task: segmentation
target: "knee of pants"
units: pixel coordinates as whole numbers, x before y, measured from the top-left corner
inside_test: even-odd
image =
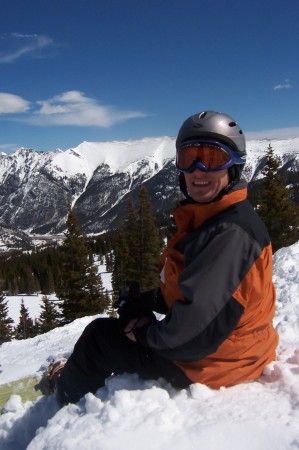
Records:
[[[75,345],[73,353],[77,355],[81,352],[90,351],[93,346],[94,346],[96,342],[100,342],[104,340],[109,339],[108,336],[111,335],[111,328],[117,328],[117,320],[108,318],[108,319],[104,318],[100,318],[93,321],[87,325],[82,334],[79,338]]]
[[[56,383],[55,390],[58,401],[62,406],[69,403],[75,403],[86,394],[90,392],[94,394],[99,388],[103,386],[105,382],[105,378],[98,373],[96,374],[88,374],[83,372],[82,368],[78,367],[71,356],[69,359]]]
[[[87,325],[79,339],[80,340],[81,338],[87,340],[96,338],[100,338],[101,336],[106,337],[110,334],[116,332],[113,330],[117,330],[119,329],[118,324],[118,320],[114,318],[99,318],[94,320],[89,324]]]

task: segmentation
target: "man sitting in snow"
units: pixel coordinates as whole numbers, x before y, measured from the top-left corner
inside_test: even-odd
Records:
[[[56,393],[61,404],[76,402],[87,392],[96,392],[112,374],[135,373],[145,379],[164,378],[177,388],[184,388],[193,383],[201,383],[216,389],[222,386],[230,386],[258,378],[267,364],[274,359],[278,338],[272,324],[275,307],[275,291],[272,280],[272,250],[267,230],[247,199],[247,186],[239,180],[246,160],[245,138],[242,131],[236,122],[226,114],[209,111],[190,116],[180,128],[176,142],[176,164],[179,171],[180,188],[186,198],[173,213],[178,230],[169,242],[161,261],[161,279],[159,289],[141,294],[137,285],[132,285],[128,296],[120,299],[118,306],[119,318],[100,318],[89,324],[75,345],[73,352],[62,370],[52,370],[49,377],[54,379],[61,373],[56,382]],[[166,316],[159,322],[151,311],[163,312]]]

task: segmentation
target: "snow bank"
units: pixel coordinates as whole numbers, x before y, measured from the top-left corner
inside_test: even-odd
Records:
[[[278,450],[299,449],[299,292],[299,243],[276,252],[274,259],[274,278],[278,296],[275,323],[280,335],[280,343],[277,354],[277,360],[268,366],[258,381],[215,391],[203,385],[195,384],[184,390],[178,392],[163,380],[157,382],[143,381],[136,376],[126,374],[108,379],[105,386],[94,395],[88,393],[77,405],[69,405],[59,410],[55,397],[40,397],[37,401],[22,403],[19,396],[12,396],[6,406],[10,411],[0,417],[0,450],[15,450],[70,449],[78,448],[106,450],[166,450],[196,449],[213,450]],[[83,328],[94,318],[85,318],[35,338],[3,344],[0,348],[0,356],[3,372],[0,376],[0,384],[31,374],[38,374],[45,366],[53,355],[70,353]]]

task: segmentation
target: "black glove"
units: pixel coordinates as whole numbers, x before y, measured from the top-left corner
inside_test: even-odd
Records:
[[[154,295],[157,290],[149,291],[144,293],[140,293],[139,283],[135,282],[132,282],[129,287],[129,289],[121,289],[119,298],[116,301],[113,306],[117,310],[121,327],[124,327],[131,319],[146,316],[151,317],[154,321],[155,317],[152,311],[153,311],[155,302],[154,301]]]

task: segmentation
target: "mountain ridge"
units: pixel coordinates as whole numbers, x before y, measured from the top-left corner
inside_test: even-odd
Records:
[[[84,141],[76,147],[63,151],[57,149],[51,152],[43,152],[33,149],[21,148],[11,155],[0,155],[0,228],[18,230],[31,235],[55,235],[63,232],[69,207],[73,208],[85,232],[98,234],[116,227],[125,218],[127,201],[130,195],[137,199],[140,184],[144,183],[148,189],[156,212],[161,213],[175,205],[179,193],[178,180],[178,172],[175,166],[175,137],[164,137],[147,138],[122,141],[92,142]],[[299,172],[299,137],[287,139],[252,140],[247,142],[247,161],[244,171],[244,176],[247,181],[257,180],[262,176],[261,171],[264,164],[267,148],[271,143],[275,154],[281,158],[281,170]]]

